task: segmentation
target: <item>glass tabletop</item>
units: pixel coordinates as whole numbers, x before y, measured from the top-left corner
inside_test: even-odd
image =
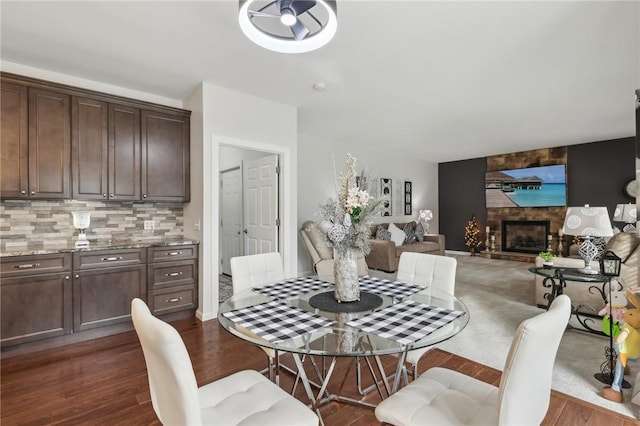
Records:
[[[580,268],[557,267],[549,266],[544,266],[542,267],[533,267],[529,268],[529,271],[540,276],[552,278],[561,278],[572,281],[583,282],[603,282],[607,281],[609,277],[604,276],[600,274],[585,274],[580,272]]]
[[[383,304],[375,308],[357,312],[340,313],[324,311],[311,305],[310,298],[321,293],[333,292],[333,285],[328,282],[326,287],[276,300],[251,289],[239,292],[220,305],[218,316],[220,324],[235,336],[261,346],[280,351],[323,356],[368,356],[398,353],[433,345],[453,337],[465,328],[469,320],[469,312],[465,304],[454,296],[441,291],[428,289],[402,297],[395,297],[379,294]],[[317,324],[293,337],[278,337],[274,342],[274,335],[282,331],[280,324],[268,323],[273,319],[264,320],[260,315],[268,311],[272,315],[289,321],[294,319],[304,325]],[[416,334],[411,334],[427,323],[434,328],[427,331],[423,328]],[[412,336],[401,338],[396,333],[403,329]],[[247,319],[252,327],[244,327],[239,317]],[[378,326],[386,321],[390,322],[385,326]]]

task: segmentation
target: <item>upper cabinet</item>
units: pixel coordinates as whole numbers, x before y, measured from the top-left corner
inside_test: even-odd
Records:
[[[144,200],[165,201],[177,201],[182,200],[189,201],[189,130],[190,126],[189,115],[183,114],[170,114],[151,111],[142,111],[142,196]]]
[[[180,202],[189,201],[190,192],[189,179],[190,160],[189,155],[190,112],[183,110],[8,74],[2,72],[1,101],[1,167],[0,198],[21,200],[26,198],[133,201],[159,201]]]
[[[61,199],[70,198],[70,96],[53,91],[26,87],[2,81],[1,87],[2,117],[1,123],[2,147],[2,173],[0,187],[0,197],[5,198]]]

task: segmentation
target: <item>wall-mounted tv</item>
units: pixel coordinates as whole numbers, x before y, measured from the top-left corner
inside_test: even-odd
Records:
[[[543,207],[566,206],[567,195],[566,184],[566,169],[564,164],[487,172],[485,176],[486,208],[506,207]]]

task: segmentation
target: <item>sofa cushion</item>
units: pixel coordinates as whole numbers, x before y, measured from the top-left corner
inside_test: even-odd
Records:
[[[376,240],[380,240],[389,241],[391,237],[391,232],[388,230],[382,227],[378,227],[375,237]]]
[[[417,241],[414,228],[411,223],[406,223],[403,229],[403,231],[406,236],[404,240],[403,244],[411,244]]]
[[[333,251],[326,237],[319,228],[315,222],[308,222],[304,228],[310,241],[315,248],[319,255],[322,260],[333,259]]]
[[[422,242],[424,239],[425,230],[423,225],[422,223],[418,223],[416,226],[415,231],[416,240]]]
[[[638,245],[638,238],[634,232],[621,232],[616,234],[608,241],[607,246],[607,250],[613,251],[617,256],[621,258],[623,263],[626,263],[626,261],[629,256]]]
[[[435,252],[439,251],[440,247],[438,243],[434,242],[414,242],[416,243],[406,245],[398,246],[396,248],[396,257],[399,258],[402,253],[405,252],[428,253]]]
[[[399,228],[394,224],[390,223],[388,227],[388,230],[391,234],[390,240],[393,241],[396,246],[401,246],[403,243],[406,237],[404,231]]]

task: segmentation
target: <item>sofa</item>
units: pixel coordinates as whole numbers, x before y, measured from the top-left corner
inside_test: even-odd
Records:
[[[610,250],[622,259],[621,271],[618,280],[625,288],[638,286],[638,270],[640,262],[640,240],[635,232],[620,232],[609,239],[606,244],[606,250]],[[578,312],[595,315],[606,305],[598,291],[589,291],[589,287],[597,284],[591,284],[566,280],[566,288],[562,291],[571,298],[572,304]],[[579,268],[584,267],[584,261],[577,254],[577,250],[572,246],[569,257],[555,257],[552,264],[556,267],[566,267]],[[549,288],[543,287],[543,277],[535,274],[535,303],[541,307],[547,307],[548,301],[544,298],[544,294],[549,292]],[[537,256],[534,263],[538,268],[543,266],[543,259]],[[592,268],[599,270],[599,261],[593,260],[591,264]]]
[[[411,232],[415,233],[418,224],[415,221],[403,223],[394,223],[394,225],[405,233],[406,238],[402,243],[398,244],[391,239],[378,239],[378,230],[381,228],[388,231],[389,224],[380,224],[372,226],[370,242],[371,246],[371,250],[365,259],[369,268],[389,272],[396,272],[400,256],[404,252],[430,253],[431,254],[444,255],[445,249],[445,239],[444,235],[434,234],[416,235],[416,238],[411,238]],[[417,234],[422,234],[419,230]]]

